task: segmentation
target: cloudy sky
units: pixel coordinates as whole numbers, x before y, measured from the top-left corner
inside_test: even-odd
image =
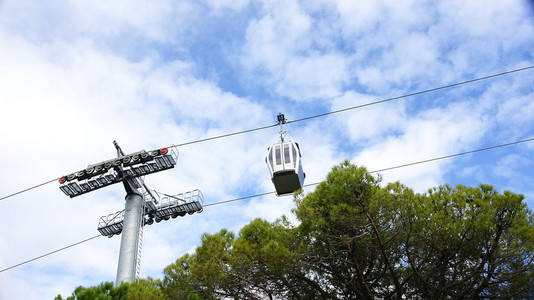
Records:
[[[153,149],[275,124],[277,114],[282,111],[288,120],[295,120],[534,65],[534,7],[530,1],[511,0],[437,1],[309,1],[276,0],[260,1],[232,0],[160,1],[1,0],[0,5],[0,166],[0,198],[116,156],[112,141],[116,139],[126,153]],[[289,124],[287,137],[299,142],[307,184],[323,181],[331,167],[345,159],[374,170],[526,139],[534,138],[534,68],[498,77]],[[0,270],[97,235],[98,218],[123,209],[125,192],[119,184],[71,199],[65,196],[54,182],[0,201]],[[146,184],[153,189],[170,195],[200,188],[207,204],[274,191],[264,159],[267,147],[278,140],[278,127],[179,147],[177,168],[145,177]],[[0,273],[0,299],[53,299],[58,293],[67,296],[79,285],[89,286],[115,280],[120,237],[102,237]],[[236,232],[254,218],[275,219],[292,211],[292,198],[270,195],[206,207],[205,212],[145,227],[141,276],[161,278],[163,268],[185,253],[194,251],[203,232],[214,233],[225,227]],[[440,184],[490,185],[525,195],[530,208],[534,208],[533,176],[534,141],[518,145],[382,172],[384,182],[401,181],[419,192]],[[304,190],[312,193],[314,185]]]

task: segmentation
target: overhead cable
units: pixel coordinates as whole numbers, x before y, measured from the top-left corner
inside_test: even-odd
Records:
[[[470,154],[504,147],[534,141],[534,138],[529,138],[521,140],[504,144],[486,147],[464,152],[433,158],[399,165],[380,169],[369,171],[369,173],[377,173],[390,170],[397,169],[420,164],[426,163],[449,158]],[[230,202],[238,201],[256,197],[263,196],[276,193],[273,191],[254,195],[248,196],[227,200],[206,204],[204,205],[205,207],[223,204]],[[304,185],[304,187],[314,186],[319,184],[323,182],[323,181]]]
[[[405,167],[430,162],[445,159],[460,156],[474,153],[493,149],[509,146],[527,142],[534,141],[534,138],[528,138],[530,139],[526,139],[514,142],[483,148],[478,149],[459,153],[450,155],[443,156],[439,157],[405,164],[392,167],[385,168],[377,170],[370,172],[373,173],[379,172]]]
[[[423,94],[440,90],[458,86],[467,84],[488,79],[526,70],[534,68],[534,66],[529,66],[522,68],[513,70],[491,75],[473,79],[439,87],[416,92],[394,97],[376,101],[354,106],[329,112],[307,117],[302,118],[291,121],[287,121],[287,123],[293,123],[307,120],[315,118],[320,117],[326,116],[364,107],[383,103],[392,101]]]
[[[56,181],[59,180],[59,176],[58,178],[50,180],[46,182],[30,187],[15,193],[10,194],[1,198],[0,197],[0,201],[14,196],[31,190],[42,186]]]
[[[477,78],[460,82],[447,85],[425,90],[394,97],[376,101],[354,106],[325,113],[310,116],[285,122],[288,123],[294,123],[339,113],[351,110],[379,104],[392,101],[410,97],[440,90],[464,85],[475,82],[489,79],[514,73],[528,70],[534,68],[534,65],[516,69],[500,73]],[[227,137],[247,133],[261,130],[279,126],[278,122],[277,124],[269,125],[241,131],[206,138],[169,146],[167,148],[183,146]]]
[[[411,166],[430,162],[445,159],[474,153],[508,146],[534,141],[534,137],[522,140],[499,145],[492,146],[459,153],[439,157],[413,162],[409,163],[381,169],[370,171],[370,173],[375,173]],[[0,273],[17,267],[36,260],[61,251],[72,247],[89,241],[101,236],[100,234],[96,236],[92,237],[70,245],[34,258],[25,261],[7,268],[0,270]],[[203,205],[205,207],[213,206],[257,197],[273,194],[276,192],[274,191],[253,195],[237,198],[216,202],[211,203]],[[312,183],[304,185],[304,187],[319,185],[322,181],[320,182]]]
[[[310,116],[286,122],[288,123],[294,123],[343,112],[368,106],[375,105],[396,100],[440,90],[458,86],[493,78],[527,70],[534,68],[534,65],[499,73],[477,78],[434,88],[412,93],[363,104],[329,112]],[[272,125],[269,125],[241,131],[205,138],[168,146],[167,148],[179,147],[212,140],[219,139],[242,134],[266,129],[279,126],[277,123]],[[36,185],[21,191],[0,198],[0,201],[47,184],[58,180],[60,178],[58,178]]]
[[[100,237],[102,235],[97,235],[90,238],[88,238],[79,242],[74,243],[56,250],[47,253],[31,259],[25,261],[9,267],[4,269],[0,270],[0,273],[23,265],[28,263],[45,257],[50,255],[67,249],[83,243],[87,242],[96,238]]]

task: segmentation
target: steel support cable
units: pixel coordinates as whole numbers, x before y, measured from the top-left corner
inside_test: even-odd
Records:
[[[102,235],[97,235],[90,238],[88,238],[79,242],[74,243],[64,247],[47,253],[31,259],[25,261],[9,267],[4,269],[0,270],[0,273],[20,266],[28,263],[45,257],[53,254],[67,249],[78,245],[100,237]]]
[[[208,141],[218,139],[224,138],[228,137],[242,134],[251,132],[258,131],[279,126],[279,124],[272,124],[274,125],[269,125],[255,128],[246,130],[239,131],[231,133],[205,138],[187,142],[179,144],[175,144],[171,146],[166,147],[168,148],[177,148],[177,147],[189,145]]]
[[[534,68],[534,65],[529,66],[500,73],[486,76],[464,81],[443,86],[403,95],[385,99],[367,103],[350,107],[329,112],[306,117],[285,122],[287,124],[294,123],[339,113],[351,110],[379,104],[419,95],[436,91],[468,84],[497,77],[528,70]],[[213,140],[227,137],[261,130],[279,126],[279,124],[273,124],[275,125],[270,125],[242,131],[206,138],[169,146],[166,148],[178,147]]]
[[[534,65],[525,67],[504,72],[473,79],[460,82],[439,87],[416,92],[394,97],[368,103],[337,110],[329,112],[306,117],[290,121],[286,124],[299,122],[334,114],[365,107],[401,99],[409,97],[458,86],[506,75],[527,70],[534,68]],[[246,130],[200,139],[178,144],[176,144],[166,147],[169,148],[174,148],[212,140],[219,139],[242,134],[266,129],[279,126],[279,124],[274,124],[272,125],[268,125]],[[58,180],[60,177],[46,182],[0,198],[0,201],[47,184]]]
[[[367,103],[342,109],[307,117],[302,118],[291,121],[287,121],[288,124],[291,123],[303,121],[319,117],[321,117],[351,110],[392,101],[423,94],[440,90],[458,86],[467,84],[492,78],[510,74],[534,68],[534,66],[529,66],[522,68],[508,71],[500,73],[473,79],[451,84],[435,88],[425,90],[385,99]]]
[[[459,153],[439,157],[413,162],[404,164],[371,171],[368,173],[375,173],[416,165],[435,161],[459,156],[480,152],[495,149],[528,142],[534,141],[534,137],[522,140],[499,145],[492,146]],[[59,249],[20,263],[4,269],[0,270],[0,273],[17,267],[36,260],[61,251],[72,247],[89,241],[101,236],[102,235],[98,235],[84,240]],[[273,194],[276,192],[274,191],[253,195],[237,198],[216,202],[211,203],[203,205],[203,207],[207,207],[253,198]],[[313,183],[304,185],[304,187],[314,186],[319,184],[324,181]]]
[[[426,163],[449,158],[480,152],[509,146],[534,141],[534,138],[530,138],[522,140],[493,146],[492,146],[459,153],[418,161],[399,165],[380,169],[371,171],[368,173],[376,173],[406,167]],[[275,194],[275,191],[274,191],[248,196],[217,202],[211,203],[204,205],[204,207],[227,203],[230,202],[238,201],[256,197],[263,196],[271,194]],[[303,187],[315,186],[319,184],[323,181],[303,185]]]
[[[30,187],[25,189],[18,192],[13,193],[8,195],[1,198],[0,197],[0,201],[17,195],[31,190],[45,185],[53,182],[59,180],[59,176],[58,178],[50,180],[46,182]]]

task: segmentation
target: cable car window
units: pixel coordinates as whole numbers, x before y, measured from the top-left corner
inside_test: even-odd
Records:
[[[284,163],[286,163],[286,164],[291,162],[290,156],[289,145],[290,144],[286,144],[285,146],[284,144]]]
[[[273,164],[272,150],[272,148],[271,151],[268,152],[268,158],[269,164],[272,168]]]
[[[297,160],[296,147],[293,146],[292,149],[293,158],[296,163]]]
[[[281,165],[282,164],[281,159],[281,155],[280,150],[281,150],[279,146],[276,146],[275,149],[275,155],[276,163],[277,165]]]

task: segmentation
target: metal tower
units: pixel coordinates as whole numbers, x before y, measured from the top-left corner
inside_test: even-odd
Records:
[[[126,193],[124,210],[101,217],[98,226],[98,231],[104,236],[111,237],[122,233],[117,272],[116,285],[126,281],[130,283],[139,278],[140,272],[143,234],[143,227],[164,220],[202,211],[202,194],[197,190],[173,196],[156,192],[148,189],[141,176],[173,168],[176,164],[178,157],[178,152],[173,149],[163,148],[147,152],[143,150],[126,156],[115,140],[114,143],[118,157],[110,160],[88,166],[86,169],[59,178],[60,188],[67,196],[72,198],[119,182],[123,183]]]

